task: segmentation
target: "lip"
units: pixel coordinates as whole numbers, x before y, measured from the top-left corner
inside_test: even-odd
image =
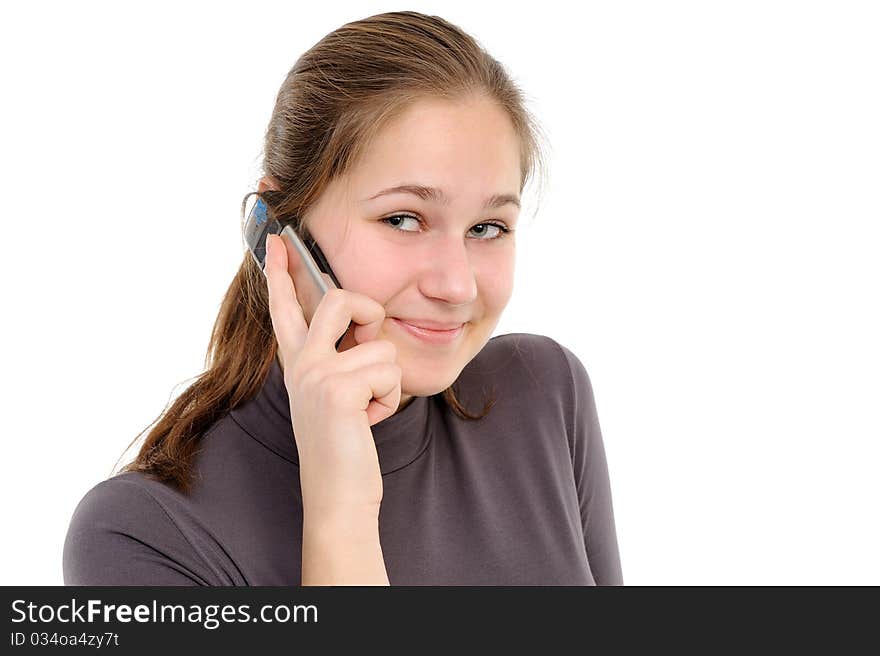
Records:
[[[463,331],[464,324],[460,324],[457,328],[442,330],[424,328],[396,318],[392,318],[394,322],[411,335],[418,338],[423,341],[432,344],[447,344],[456,340]]]
[[[455,330],[462,326],[464,322],[454,323],[445,323],[429,320],[415,319],[399,318],[395,317],[395,318],[412,326],[426,330],[439,331],[446,331]]]

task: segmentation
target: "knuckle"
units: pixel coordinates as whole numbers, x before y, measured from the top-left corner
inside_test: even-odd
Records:
[[[365,352],[370,358],[379,362],[396,361],[397,357],[397,347],[390,340],[382,339],[376,339],[358,345],[363,348]]]
[[[337,292],[341,290],[333,289],[329,289],[320,299],[317,306],[327,306],[331,309],[334,310],[343,303],[341,295]]]
[[[398,350],[395,344],[389,340],[379,340],[379,342],[382,346],[386,355],[388,360],[396,361],[398,353]]]
[[[327,291],[326,296],[329,297],[331,303],[338,304],[344,304],[346,295],[344,290],[337,288],[332,288]]]

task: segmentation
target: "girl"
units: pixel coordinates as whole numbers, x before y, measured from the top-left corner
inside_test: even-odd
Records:
[[[342,286],[321,297],[310,293],[303,263],[278,235],[268,239],[264,273],[247,254],[224,300],[212,336],[207,370],[178,398],[150,432],[134,462],[84,495],[70,523],[63,556],[65,583],[81,585],[622,585],[607,465],[589,376],[575,354],[549,337],[520,333],[490,337],[512,293],[521,192],[541,158],[535,123],[503,67],[462,30],[438,17],[393,11],[348,24],[326,36],[297,61],[280,89],[265,138],[264,174],[257,191],[279,221],[314,236]]]

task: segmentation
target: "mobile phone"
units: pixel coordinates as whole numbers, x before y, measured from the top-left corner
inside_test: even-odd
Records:
[[[312,282],[320,292],[319,299],[332,287],[341,288],[338,280],[323,253],[314,238],[307,234],[301,238],[289,223],[282,226],[263,199],[257,195],[257,199],[249,213],[244,226],[244,236],[246,244],[256,263],[265,274],[266,239],[270,233],[280,235],[292,244],[299,254]],[[334,345],[337,350],[345,335],[345,332]],[[328,283],[322,276],[322,273],[328,274],[332,282]],[[354,322],[350,322],[346,334],[351,328]]]

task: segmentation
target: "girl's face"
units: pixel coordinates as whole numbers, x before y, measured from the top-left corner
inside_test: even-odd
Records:
[[[414,396],[429,396],[447,388],[489,339],[512,293],[515,261],[514,229],[519,215],[520,161],[518,139],[506,114],[491,101],[476,98],[461,104],[432,99],[419,102],[382,131],[362,160],[347,176],[334,180],[304,218],[343,288],[367,295],[384,306],[387,315],[378,338],[392,341],[398,349],[397,363],[402,369],[400,410]],[[411,334],[393,318],[419,323],[464,324],[457,337],[448,343],[431,344]],[[384,191],[402,185],[435,188],[434,196],[424,192]],[[356,345],[350,330],[340,345],[340,352]],[[316,308],[303,306],[304,315],[309,322]],[[270,188],[266,177],[258,188]]]

